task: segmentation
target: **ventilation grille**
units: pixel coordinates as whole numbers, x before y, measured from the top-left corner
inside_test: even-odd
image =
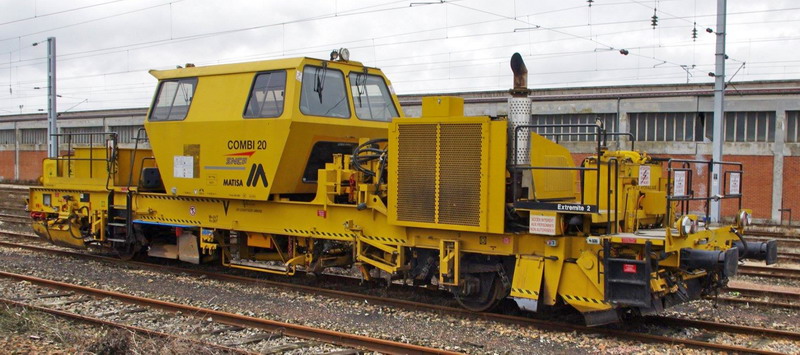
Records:
[[[483,123],[443,123],[441,124],[402,124],[398,126],[397,179],[397,220],[402,221],[479,227],[481,223],[482,190],[483,134]]]
[[[482,130],[481,124],[441,124],[440,129],[439,216],[438,223],[473,226],[480,226],[480,221]]]
[[[398,188],[397,209],[398,220],[414,222],[420,222],[435,223],[435,217],[436,157],[437,125],[433,124],[408,124],[399,126],[398,149],[399,156],[398,160],[397,183]]]

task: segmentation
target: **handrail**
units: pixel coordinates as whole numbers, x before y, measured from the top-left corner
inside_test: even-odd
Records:
[[[584,171],[596,171],[595,188],[595,205],[591,206],[595,209],[596,213],[600,213],[600,177],[602,165],[607,165],[607,174],[608,188],[606,199],[606,233],[611,233],[612,216],[610,210],[612,206],[611,196],[613,191],[614,199],[613,203],[614,209],[614,231],[619,232],[619,160],[615,157],[611,157],[605,162],[601,161],[602,152],[607,142],[608,136],[628,136],[634,148],[635,136],[628,132],[607,132],[602,124],[557,124],[519,125],[514,128],[514,139],[512,143],[513,155],[509,168],[512,176],[512,195],[516,201],[518,182],[518,171],[525,170],[555,170],[580,171],[581,197],[581,205],[585,202],[584,196],[585,186]],[[529,134],[536,128],[576,128],[594,128],[594,132],[536,132],[543,137],[554,136],[556,144],[560,136],[597,136],[596,166],[592,168],[583,166],[577,167],[549,166],[526,166],[519,164],[519,158],[516,154],[521,130],[526,128]],[[532,182],[533,193],[535,202],[540,202],[535,193],[535,182]],[[612,163],[614,167],[614,188],[611,190],[612,168]],[[532,150],[529,155],[533,154]]]
[[[517,176],[516,172],[520,170],[568,170],[581,172],[581,204],[584,204],[583,184],[584,182],[583,175],[583,171],[592,170],[597,172],[597,176],[595,194],[595,208],[599,213],[600,195],[600,164],[595,168],[552,166],[541,166],[537,167],[529,166],[520,166],[516,152],[519,135],[520,130],[527,128],[530,135],[532,128],[553,128],[576,127],[595,128],[594,132],[581,133],[581,135],[592,135],[597,137],[597,156],[600,157],[602,150],[602,144],[601,139],[604,128],[599,124],[546,124],[544,125],[521,125],[514,127],[514,141],[512,144],[513,159],[509,170],[512,170],[512,195],[515,199],[517,195]],[[534,201],[539,202],[534,187],[533,196]],[[532,155],[533,151],[528,153]],[[551,135],[556,133],[548,133]]]
[[[112,149],[116,149],[118,140],[118,132],[75,132],[71,133],[54,133],[49,135],[55,137],[57,150],[59,145],[59,137],[67,137],[67,154],[64,156],[59,155],[48,159],[59,161],[67,160],[67,176],[71,175],[72,161],[89,161],[89,177],[93,179],[93,170],[92,168],[95,161],[101,161],[94,158],[94,139],[91,139],[92,136],[110,136],[110,140],[112,143]],[[78,158],[72,157],[72,151],[73,147],[72,138],[74,136],[90,136],[89,143],[89,158]],[[109,154],[108,148],[106,150],[106,156],[104,160],[107,164],[107,173],[111,175],[111,168],[110,164],[113,164],[113,154]],[[56,163],[56,172],[57,176],[61,176],[60,166]]]
[[[738,199],[738,209],[742,209],[742,193],[744,172],[742,163],[738,162],[717,161],[711,160],[681,159],[675,159],[671,158],[667,160],[667,185],[668,189],[665,219],[665,226],[671,226],[675,221],[670,219],[671,211],[671,202],[676,201],[681,202],[681,213],[686,214],[689,210],[689,201],[706,201],[705,210],[705,218],[710,216],[710,200],[734,199]],[[704,165],[707,169],[707,186],[705,196],[696,196],[692,187],[693,177],[692,165]],[[720,170],[726,166],[733,166],[739,170],[730,170],[723,172],[721,194],[715,196],[711,196],[711,192],[713,169],[715,165],[720,166]],[[686,186],[687,192],[683,195],[675,195],[673,183],[673,173],[682,171],[686,172]],[[739,173],[739,194],[727,194],[728,175],[732,173]],[[680,164],[680,167],[673,167],[673,164]]]
[[[136,137],[134,139],[134,149],[132,153],[128,181],[126,187],[127,191],[130,192],[130,188],[132,184],[133,172],[135,166],[136,158],[136,154],[138,150],[138,146],[140,141],[146,141],[150,139],[147,137],[145,128],[141,127],[137,131]],[[140,136],[142,132],[145,132],[145,137],[143,138]]]

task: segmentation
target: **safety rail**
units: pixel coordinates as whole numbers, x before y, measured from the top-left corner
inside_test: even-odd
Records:
[[[67,176],[72,175],[72,165],[73,161],[89,161],[89,178],[93,178],[93,167],[96,162],[105,162],[107,172],[110,178],[115,158],[114,155],[117,149],[118,135],[116,132],[75,132],[73,133],[56,133],[49,135],[55,138],[56,147],[60,147],[60,137],[66,137],[67,150],[65,155],[59,155],[56,157],[47,158],[58,161],[67,161]],[[88,142],[89,150],[89,157],[85,158],[73,157],[73,143],[72,141],[74,136],[89,136]],[[108,136],[111,138],[106,140],[104,146],[106,147],[104,159],[94,157],[94,148],[99,146],[94,145],[94,136]],[[56,172],[57,176],[61,177],[62,173],[60,165],[56,163]]]
[[[517,190],[521,184],[520,173],[525,170],[547,170],[554,171],[563,170],[580,172],[580,181],[581,191],[580,198],[581,212],[600,213],[600,177],[602,164],[608,165],[609,183],[611,179],[611,160],[606,163],[601,162],[602,151],[606,144],[608,136],[626,135],[625,133],[607,132],[602,124],[546,124],[542,125],[519,125],[514,128],[514,139],[512,145],[513,158],[509,167],[512,178],[512,196],[514,196],[514,207],[532,209],[553,209],[558,210],[558,204],[554,204],[538,199],[535,190],[536,182],[532,181],[532,187],[533,202],[516,200],[519,195]],[[594,129],[594,132],[582,132],[578,133],[568,132],[536,132],[543,137],[552,136],[557,144],[561,136],[595,136],[597,144],[597,167],[591,168],[583,166],[577,167],[521,165],[516,154],[521,130],[525,129],[529,135],[536,128],[581,128]],[[596,172],[595,205],[586,205],[584,195],[585,171],[592,171]],[[606,232],[610,233],[612,224],[610,211],[612,191],[609,189],[606,197],[607,203],[607,227]],[[616,159],[612,159],[615,164],[618,177],[619,164]],[[618,199],[614,198],[614,205],[618,205]],[[618,180],[614,190],[618,191]],[[618,224],[614,222],[615,230]],[[529,156],[534,153],[530,150]],[[615,212],[619,209],[615,207]]]
[[[131,156],[129,174],[128,181],[126,185],[126,189],[130,192],[130,190],[133,180],[133,173],[136,161],[136,154],[138,150],[140,141],[143,142],[149,141],[145,128],[139,128],[134,139],[134,148]],[[143,167],[144,161],[149,159],[146,157],[144,157],[140,166]],[[143,138],[141,135],[143,131],[145,134]],[[139,175],[141,177],[141,170]],[[136,183],[138,184],[139,179]]]
[[[676,159],[671,158],[665,159],[652,158],[657,161],[667,161],[667,182],[668,190],[665,220],[665,226],[671,226],[676,221],[671,219],[672,203],[677,201],[681,215],[690,213],[690,201],[705,201],[705,216],[710,217],[710,200],[736,199],[738,203],[738,210],[742,209],[743,163],[733,162],[706,160]],[[694,170],[699,164],[707,168],[707,187],[704,196],[697,196],[693,188],[693,182]],[[712,196],[710,191],[713,181],[713,168],[717,165],[721,168],[733,166],[738,170],[727,170],[722,173],[722,187],[720,195]]]

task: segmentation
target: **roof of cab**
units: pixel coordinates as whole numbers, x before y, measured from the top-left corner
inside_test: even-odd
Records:
[[[150,70],[149,73],[159,80],[175,78],[191,77],[240,73],[255,72],[279,69],[298,68],[308,61],[324,61],[320,59],[305,57],[268,60],[251,62],[194,67],[183,68],[164,70]],[[350,65],[357,67],[363,67],[362,63],[354,61],[332,63]]]

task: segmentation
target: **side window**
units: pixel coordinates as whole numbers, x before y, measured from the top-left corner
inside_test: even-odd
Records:
[[[382,77],[363,73],[351,72],[349,75],[350,83],[356,114],[359,119],[389,122],[392,118],[399,116],[396,108],[393,103],[391,94],[387,86]]]
[[[244,114],[244,118],[264,118],[279,117],[283,112],[285,88],[286,84],[286,71],[275,71],[273,72],[259,73],[255,78]]]
[[[182,78],[184,79],[165,80],[160,83],[156,97],[149,119],[151,121],[172,121],[183,120],[187,115],[197,84],[197,78]]]
[[[338,70],[327,68],[311,66],[306,66],[303,71],[302,87],[300,103],[300,109],[303,114],[309,115],[342,118],[349,118],[350,114],[347,93],[345,89],[344,76],[342,72]]]

